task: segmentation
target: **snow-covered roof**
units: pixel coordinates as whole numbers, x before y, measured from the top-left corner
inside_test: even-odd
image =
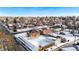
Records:
[[[76,48],[72,47],[65,47],[67,48],[62,48],[63,51],[76,51]]]
[[[18,37],[22,37],[23,41],[24,39],[31,43],[35,45],[36,42],[36,47],[38,43],[38,47],[40,44],[42,46],[46,46],[52,43],[52,41],[53,43],[55,38],[48,37],[42,36],[42,35],[36,38],[30,38],[26,36],[26,33],[22,33],[20,34],[16,34],[15,37],[17,38]]]
[[[29,40],[32,41],[34,41],[39,43],[39,45],[44,46],[46,46],[52,43],[54,41],[50,38],[48,38],[44,36],[40,36],[40,37],[33,39]]]
[[[8,24],[8,26],[13,26],[13,24]]]

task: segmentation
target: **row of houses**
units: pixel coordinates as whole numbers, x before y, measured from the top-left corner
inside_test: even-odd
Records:
[[[78,24],[79,20],[78,20],[79,18],[77,17],[71,16],[61,17],[63,16],[59,17],[49,17],[45,16],[47,17],[2,17],[0,18],[1,24],[0,22],[1,26],[2,26],[6,29],[11,33],[15,32],[18,34],[13,34],[13,35],[15,38],[16,42],[17,42],[21,45],[26,49],[30,51],[30,50],[35,51],[41,50],[46,51],[52,51],[57,50],[59,51],[61,47],[62,51],[63,49],[66,50],[63,48],[66,48],[70,46],[71,47],[72,47],[74,43],[76,46],[79,42],[78,43],[79,38],[78,33],[79,35],[78,30]],[[75,31],[74,36],[72,32],[74,31],[74,33]],[[72,48],[71,50],[73,50]],[[79,50],[78,48],[77,50]]]

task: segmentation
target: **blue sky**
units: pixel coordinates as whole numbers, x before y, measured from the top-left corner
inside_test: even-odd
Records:
[[[0,7],[0,16],[65,16],[72,15],[70,16],[75,15],[79,15],[79,7]]]

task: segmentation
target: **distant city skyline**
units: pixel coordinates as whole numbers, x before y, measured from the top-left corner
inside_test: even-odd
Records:
[[[79,7],[0,7],[0,16],[79,16]]]

